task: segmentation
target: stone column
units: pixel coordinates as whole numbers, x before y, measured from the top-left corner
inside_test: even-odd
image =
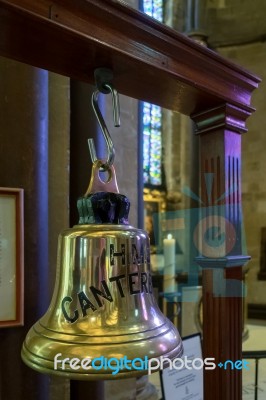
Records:
[[[44,375],[38,374],[23,364],[20,357],[22,343],[29,329],[48,308],[49,296],[47,288],[49,271],[48,270],[48,72],[6,59],[0,58],[0,92],[0,186],[7,187],[24,188],[24,247],[25,261],[24,272],[25,288],[24,303],[25,323],[23,327],[0,329],[0,361],[1,365],[0,378],[0,398],[11,400],[47,400],[48,396],[49,378]]]
[[[100,140],[100,133],[98,133],[98,126],[96,118],[92,110],[91,103],[91,96],[94,89],[91,85],[86,84],[82,82],[71,80],[71,118],[70,151],[70,226],[78,224],[77,199],[86,192],[89,182],[91,171],[91,163],[87,139],[92,137],[95,141],[97,151],[101,146],[97,146],[97,140]],[[83,400],[88,393],[94,400],[104,400],[104,386],[102,381],[86,381],[70,380],[70,400]]]
[[[199,223],[197,228],[198,244],[201,256],[196,260],[203,270],[203,357],[214,357],[217,367],[213,370],[204,370],[204,400],[242,400],[242,379],[241,368],[231,370],[232,364],[225,364],[226,360],[238,361],[242,359],[242,315],[243,277],[242,268],[250,258],[243,254],[241,232],[242,226],[241,203],[241,133],[246,132],[245,121],[250,114],[246,111],[228,104],[193,115],[192,118],[196,124],[196,132],[200,137],[201,198],[203,202]]]
[[[57,261],[57,252],[58,236],[60,232],[69,227],[69,158],[70,114],[69,85],[69,78],[53,73],[49,72],[49,174],[49,269],[49,284],[47,289],[49,293],[49,298],[51,299],[55,283],[55,276]],[[49,400],[69,400],[69,379],[52,376],[50,380]]]

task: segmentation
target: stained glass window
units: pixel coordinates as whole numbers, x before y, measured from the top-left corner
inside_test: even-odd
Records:
[[[145,102],[143,104],[143,162],[144,180],[144,184],[149,184],[158,186],[162,184],[162,176],[161,172],[162,168],[161,162],[162,156],[161,129],[161,122],[162,112],[161,107]]]
[[[162,111],[161,107],[145,102],[142,105],[142,110],[141,114],[143,127],[143,175],[144,185],[158,186],[162,185],[162,142],[161,138],[162,120]],[[163,21],[163,0],[143,0],[142,6],[145,13],[161,22]]]
[[[161,22],[163,22],[163,0],[143,0],[143,11],[148,15],[156,19]]]

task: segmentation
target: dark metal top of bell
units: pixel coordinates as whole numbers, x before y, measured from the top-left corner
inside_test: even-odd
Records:
[[[78,199],[77,204],[79,215],[79,224],[104,224],[108,223],[113,224],[128,224],[128,217],[130,206],[130,202],[128,198],[124,195],[118,193],[106,192],[97,192],[90,195],[86,197],[82,197]]]

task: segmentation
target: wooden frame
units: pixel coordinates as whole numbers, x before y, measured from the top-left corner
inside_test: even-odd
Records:
[[[23,189],[11,188],[6,188],[0,187],[0,301],[1,305],[0,314],[0,328],[18,326],[22,326],[24,321],[23,309],[24,291],[23,276],[24,278],[24,262],[23,229]]]
[[[156,241],[156,234],[154,228],[154,223],[153,218],[154,220],[154,214],[159,214],[160,212],[160,201],[157,199],[153,199],[145,200],[145,197],[144,200],[144,226],[145,232],[146,230],[149,235],[150,239],[151,251],[154,252],[153,250],[157,249],[155,248],[161,245],[158,242],[158,237]]]
[[[219,202],[226,205],[226,217],[232,224],[240,220],[241,198],[241,134],[247,131],[246,121],[254,110],[251,104],[252,91],[258,87],[260,79],[256,76],[172,29],[129,7],[119,0],[0,0],[0,55],[55,72],[89,83],[94,82],[93,71],[98,67],[110,67],[114,73],[114,85],[119,93],[158,105],[190,116],[194,123],[196,133],[199,137],[200,146],[200,165],[194,165],[200,172],[201,190],[205,204],[213,205],[206,191],[205,174],[213,173],[214,185],[213,191],[218,199],[224,193],[230,193],[231,184],[238,190]],[[221,259],[199,258],[197,262],[202,267],[203,307],[204,320],[203,329],[203,356],[236,360],[242,359],[242,297],[215,296],[213,282],[218,281],[222,272],[225,289],[229,290],[231,281],[241,284],[243,277],[242,269],[249,257],[242,255],[241,240],[233,253]],[[204,400],[242,400],[242,376],[240,370],[230,372],[217,368],[213,371],[204,371]],[[230,234],[226,232],[225,246],[229,246]]]
[[[242,119],[246,119],[254,109],[250,106],[251,94],[261,80],[244,69],[225,59],[215,52],[210,50],[148,16],[135,10],[119,0],[0,0],[0,26],[3,33],[0,37],[0,55],[55,72],[85,82],[94,83],[94,68],[105,66],[112,69],[114,73],[114,85],[119,93],[189,115],[229,102],[237,107],[242,107],[244,111]],[[217,122],[221,122],[218,117]]]
[[[144,202],[144,229],[148,232],[150,239],[151,249],[151,253],[157,253],[162,251],[162,239],[161,234],[159,229],[155,227],[154,223],[157,222],[158,218],[160,219],[160,214],[164,211],[165,207],[165,200],[164,193],[155,190],[153,191],[144,188],[144,194],[143,198]]]

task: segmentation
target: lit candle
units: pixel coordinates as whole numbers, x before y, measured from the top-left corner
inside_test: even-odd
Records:
[[[172,293],[176,292],[175,271],[175,253],[176,241],[173,237],[172,234],[168,234],[166,239],[163,240],[164,258],[164,293]]]

